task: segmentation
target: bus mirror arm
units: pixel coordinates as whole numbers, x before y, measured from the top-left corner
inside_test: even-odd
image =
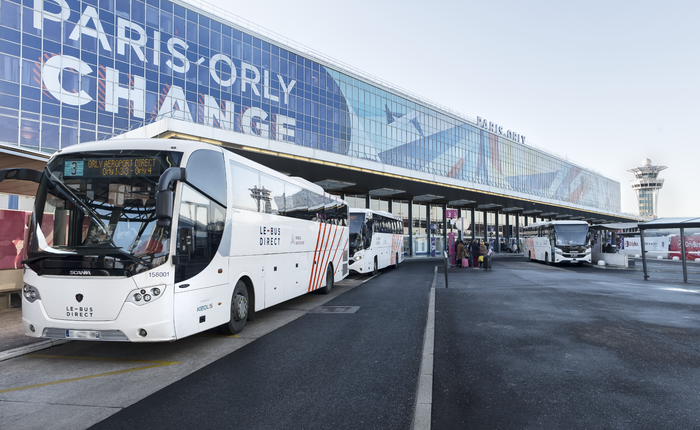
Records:
[[[42,171],[32,169],[22,168],[11,168],[0,170],[0,182],[1,182],[7,179],[11,179],[27,181],[33,182],[40,183],[43,173]]]
[[[157,225],[163,227],[169,227],[172,219],[173,199],[173,192],[169,190],[171,182],[176,181],[186,181],[186,169],[178,167],[170,167],[160,176],[158,183],[158,189],[156,197],[156,213]]]

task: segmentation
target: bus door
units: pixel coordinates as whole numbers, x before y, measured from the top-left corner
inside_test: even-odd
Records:
[[[177,226],[177,244],[182,243],[184,233],[190,235],[191,246],[186,255],[179,253],[179,261],[175,268],[174,301],[175,328],[178,339],[222,324],[229,320],[231,295],[229,286],[228,259],[218,251],[225,233],[229,237],[231,231],[224,233],[225,217],[225,208],[218,204],[184,182]],[[224,249],[223,254],[228,255],[230,250]]]

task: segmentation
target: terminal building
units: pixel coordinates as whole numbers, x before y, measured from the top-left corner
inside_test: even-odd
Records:
[[[428,255],[445,249],[454,219],[461,217],[462,235],[493,240],[498,251],[500,239],[515,240],[520,227],[541,219],[580,219],[595,223],[631,221],[637,217],[621,213],[620,183],[530,145],[525,135],[488,119],[468,117],[268,32],[260,33],[251,25],[199,1],[198,8],[179,0],[2,0],[0,10],[0,167],[30,167],[42,170],[49,156],[62,148],[88,141],[133,137],[194,139],[220,145],[279,171],[319,184],[329,193],[340,195],[352,206],[386,210],[404,218],[407,255]],[[9,180],[0,184],[0,194],[32,196],[32,184]],[[11,198],[14,209],[20,209],[19,199]]]

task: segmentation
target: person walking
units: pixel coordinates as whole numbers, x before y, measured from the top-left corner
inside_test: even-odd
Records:
[[[483,265],[483,260],[488,250],[488,249],[487,245],[483,242],[480,244],[479,253],[480,256],[479,261],[479,266],[482,267]]]
[[[456,252],[456,264],[454,264],[458,267],[462,267],[462,262],[465,257],[465,248],[464,243],[460,240],[457,241]]]
[[[471,242],[470,246],[470,250],[472,259],[472,265],[473,269],[478,269],[478,260],[480,253],[480,248],[478,240],[477,241],[476,239]]]

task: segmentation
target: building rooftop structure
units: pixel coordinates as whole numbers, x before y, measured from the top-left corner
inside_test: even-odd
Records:
[[[664,182],[664,178],[658,178],[658,174],[663,170],[668,168],[665,166],[654,166],[649,158],[646,158],[641,161],[642,166],[627,170],[635,175],[635,179],[631,181],[631,185],[637,196],[639,211],[639,215],[643,217],[647,217],[655,219],[658,218],[658,197],[659,191],[663,186]]]

